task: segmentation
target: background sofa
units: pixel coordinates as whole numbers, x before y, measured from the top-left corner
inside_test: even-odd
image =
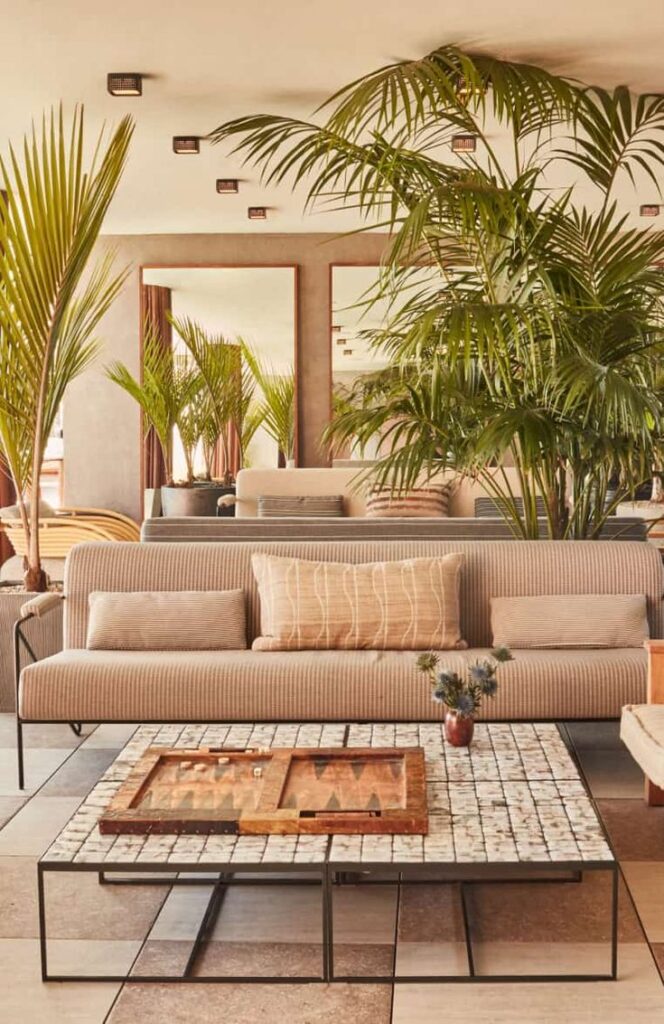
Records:
[[[22,670],[19,691],[20,721],[123,721],[332,720],[337,719],[422,720],[439,718],[441,709],[432,703],[429,685],[416,670],[414,653],[387,651],[316,651],[267,653],[247,651],[182,652],[85,650],[89,595],[92,590],[117,592],[243,588],[246,593],[249,641],[259,632],[259,602],[251,565],[251,553],[257,550],[290,556],[355,563],[464,552],[461,590],[462,631],[471,649],[444,653],[445,662],[456,666],[473,660],[491,645],[489,600],[493,596],[565,594],[646,594],[651,637],[664,637],[662,618],[662,567],[658,551],[643,543],[408,541],[183,544],[86,544],[73,549],[67,561],[64,651]],[[646,654],[640,647],[614,650],[518,650],[514,661],[503,668],[499,695],[482,709],[492,719],[616,718],[624,704],[644,701],[646,682]]]

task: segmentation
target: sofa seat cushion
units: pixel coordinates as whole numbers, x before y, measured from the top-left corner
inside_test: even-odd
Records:
[[[664,705],[651,704],[647,705],[626,706],[623,710],[621,718],[620,736],[634,759],[642,769],[647,777],[658,787],[664,788]]]
[[[95,651],[69,649],[22,670],[19,708],[24,719],[93,722],[99,721],[356,720],[441,720],[441,707],[431,701],[431,687],[416,667],[416,653],[403,651],[333,651],[265,652],[247,651],[185,652]],[[606,650],[520,651],[502,668],[497,698],[484,704],[484,715],[492,720],[619,717],[622,705],[645,700],[647,659],[644,649]],[[441,653],[441,664],[458,669],[489,654],[484,648]]]

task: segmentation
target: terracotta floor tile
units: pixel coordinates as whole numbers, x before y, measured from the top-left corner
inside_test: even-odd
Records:
[[[586,781],[595,799],[606,798],[615,798],[631,800],[643,800],[643,772],[625,748],[608,752],[602,749],[583,749],[579,751],[579,758]]]
[[[629,887],[648,939],[651,943],[664,943],[664,862],[639,862],[629,861],[624,863],[623,870],[626,882]]]
[[[619,861],[664,861],[664,807],[649,807],[643,800],[601,799],[597,804]]]
[[[198,977],[213,975],[270,975],[274,976],[317,975],[322,971],[322,946],[293,943],[273,943],[263,942],[233,943],[212,941],[203,949],[195,972]],[[393,947],[381,946],[336,945],[335,950],[335,972],[340,975],[373,975],[390,973],[393,960]],[[133,973],[137,976],[148,974],[182,974],[191,950],[191,943],[178,941],[151,941],[147,942],[136,963]]]
[[[53,872],[47,874],[45,883],[48,935],[56,939],[89,939],[144,940],[165,896],[165,890],[155,886],[133,886],[99,885],[95,872]],[[0,857],[0,938],[38,938],[37,881],[36,859],[24,857]]]
[[[402,984],[395,987],[393,1024],[492,1024],[625,1024],[654,1024],[664,1018],[664,988],[647,946],[626,944],[619,948],[619,981],[567,984],[559,982],[530,984],[514,983],[484,983],[480,985],[430,985]],[[506,962],[513,964],[515,951],[523,966],[525,957],[535,963],[556,961],[556,946],[519,947],[493,951],[495,963],[501,955]]]
[[[124,987],[108,1019],[108,1024],[185,1024],[221,1024],[256,1024],[260,1021],[268,1022],[287,1021],[293,1024],[389,1024],[390,1016],[391,992],[389,985],[312,984],[264,985],[142,985],[137,983]],[[408,1024],[416,1024],[412,1018]]]

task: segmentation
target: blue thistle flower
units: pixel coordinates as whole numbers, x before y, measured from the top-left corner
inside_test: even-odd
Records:
[[[476,708],[475,700],[470,692],[464,692],[458,695],[456,703],[456,710],[463,716],[471,716]]]
[[[477,662],[469,667],[469,674],[472,681],[481,685],[487,681],[493,674],[493,667],[486,661],[484,662]]]

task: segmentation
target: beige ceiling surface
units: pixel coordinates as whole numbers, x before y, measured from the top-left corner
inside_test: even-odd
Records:
[[[300,199],[285,188],[262,189],[254,170],[244,169],[220,147],[204,146],[200,157],[175,156],[170,147],[172,134],[205,134],[226,119],[248,113],[277,112],[306,117],[324,97],[353,78],[394,59],[419,57],[440,43],[456,42],[542,63],[552,69],[610,85],[623,82],[639,90],[664,90],[664,0],[562,0],[546,5],[527,0],[446,0],[239,0],[112,0],[0,0],[3,52],[0,68],[0,144],[4,151],[6,138],[18,139],[34,117],[55,102],[85,102],[91,130],[129,110],[136,116],[137,128],[128,168],[105,228],[112,233],[319,231],[351,228],[350,214],[319,214],[303,218]],[[106,93],[105,76],[108,71],[139,71],[148,76],[141,99],[113,99]],[[244,178],[239,196],[215,194],[215,177]],[[248,222],[247,205],[267,205],[271,210],[268,222]]]

